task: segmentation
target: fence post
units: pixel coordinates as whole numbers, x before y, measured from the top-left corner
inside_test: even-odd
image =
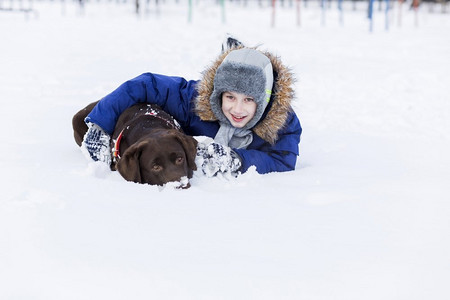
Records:
[[[389,18],[390,0],[385,0],[385,6],[386,4],[385,13],[385,30],[388,31],[389,29]]]
[[[189,0],[188,3],[188,22],[191,23],[192,21],[192,0]]]
[[[326,23],[326,0],[321,0],[321,24],[324,26]]]
[[[276,7],[275,9],[276,5],[276,0],[272,0],[272,21],[271,26],[274,27],[275,27],[275,17],[276,13],[275,11]]]
[[[221,4],[222,16],[222,23],[226,24],[224,23],[226,23],[225,10],[225,0],[220,0]]]
[[[369,22],[369,31],[372,32],[373,32],[373,6],[374,0],[369,0],[368,14]]]

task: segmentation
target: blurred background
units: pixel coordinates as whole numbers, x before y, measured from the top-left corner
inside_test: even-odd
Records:
[[[225,23],[231,21],[227,16],[237,9],[250,11],[263,10],[268,13],[266,21],[273,26],[277,26],[277,15],[279,10],[291,10],[293,16],[292,20],[293,25],[300,26],[310,22],[317,22],[318,20],[303,17],[312,9],[320,8],[320,14],[317,18],[324,26],[327,22],[327,14],[338,10],[339,22],[343,26],[345,11],[360,11],[371,23],[376,12],[382,12],[386,15],[385,26],[387,30],[394,23],[400,26],[402,22],[402,12],[416,15],[415,25],[418,26],[418,16],[419,10],[437,13],[448,13],[448,0],[332,0],[209,0],[72,0],[0,0],[0,12],[20,13],[29,18],[36,18],[43,9],[43,3],[60,7],[61,14],[70,13],[66,9],[76,9],[80,15],[91,14],[91,7],[101,4],[119,11],[124,11],[142,18],[153,18],[157,17],[164,18],[166,14],[177,13],[186,22],[193,22],[195,18],[200,18],[214,10],[218,21]]]

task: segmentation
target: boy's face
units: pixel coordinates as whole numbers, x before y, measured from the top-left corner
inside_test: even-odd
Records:
[[[222,95],[222,110],[225,116],[230,122],[233,126],[237,128],[241,128],[245,126],[254,116],[257,108],[257,105],[253,98],[249,96],[235,92],[224,92]]]

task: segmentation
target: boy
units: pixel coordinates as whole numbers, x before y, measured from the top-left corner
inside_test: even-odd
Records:
[[[209,144],[199,143],[197,151],[198,163],[204,174],[210,177],[219,173],[236,175],[245,172],[251,166],[255,166],[258,173],[287,171],[295,169],[296,160],[299,153],[298,146],[302,129],[299,121],[291,106],[294,95],[292,74],[281,62],[279,58],[270,53],[242,46],[240,43],[222,53],[211,66],[203,72],[203,78],[199,81],[187,80],[183,78],[146,73],[126,82],[99,102],[85,120],[89,128],[84,138],[83,145],[89,152],[92,159],[110,163],[110,135],[119,116],[127,108],[137,103],[144,102],[156,104],[176,119],[186,134],[196,136],[207,136],[215,139]]]

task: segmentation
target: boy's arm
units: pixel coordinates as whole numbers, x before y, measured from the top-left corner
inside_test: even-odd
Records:
[[[121,113],[128,108],[135,104],[145,102],[159,105],[165,111],[174,116],[174,118],[181,122],[185,121],[189,110],[190,100],[193,96],[195,90],[194,86],[197,81],[187,81],[180,77],[173,77],[162,75],[149,73],[145,73],[124,83],[111,93],[101,99],[91,112],[85,119],[86,122],[94,123],[101,127],[105,132],[111,135],[114,130],[115,125]]]
[[[279,133],[279,138],[274,146],[267,145],[263,146],[259,149],[233,149],[241,158],[242,165],[240,170],[243,174],[251,166],[255,166],[258,173],[263,174],[271,172],[277,172],[290,171],[295,169],[296,161],[299,154],[299,147],[298,147],[302,130],[300,123],[296,115],[293,112],[288,119],[285,128]]]

